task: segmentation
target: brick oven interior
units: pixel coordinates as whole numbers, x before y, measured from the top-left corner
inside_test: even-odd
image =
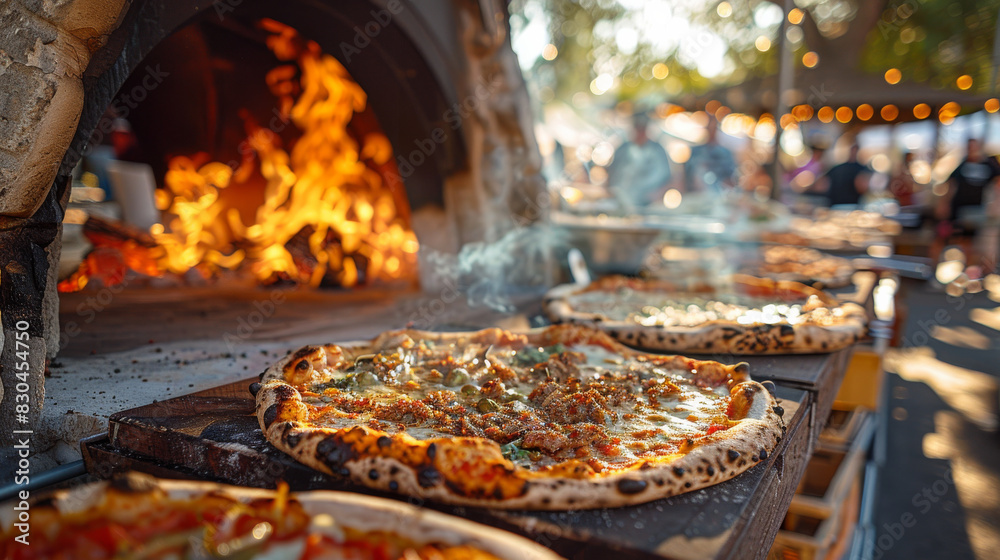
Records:
[[[469,244],[493,242],[521,226],[543,219],[547,201],[524,83],[509,43],[505,2],[460,0],[328,3],[306,0],[277,3],[263,0],[77,0],[53,5],[17,0],[0,8],[0,20],[33,27],[48,41],[21,43],[7,34],[0,45],[0,90],[17,92],[6,101],[21,120],[0,122],[5,144],[0,147],[0,246],[4,369],[10,368],[15,331],[20,321],[30,324],[33,393],[45,408],[35,408],[38,469],[79,459],[79,439],[106,430],[108,415],[121,410],[256,375],[276,357],[302,344],[369,337],[393,327],[475,328],[488,325],[527,326],[537,310],[509,301],[498,311],[466,305],[462,287],[437,269]],[[280,19],[336,57],[368,95],[368,118],[375,116],[401,165],[414,164],[403,176],[414,229],[420,245],[419,281],[410,286],[365,286],[358,289],[312,290],[270,286],[223,289],[217,286],[152,287],[100,286],[69,294],[56,294],[62,220],[68,203],[72,169],[106,126],[108,106],[128,106],[136,137],[146,139],[148,161],[161,178],[167,154],[206,150],[220,162],[232,155],[234,92],[258,86],[258,111],[265,119],[270,109],[264,84],[244,83],[266,71],[266,50],[253,22],[267,17]],[[13,401],[0,401],[0,424],[10,421]],[[147,87],[152,72],[163,77],[163,87]],[[10,394],[12,379],[4,375],[4,389]]]

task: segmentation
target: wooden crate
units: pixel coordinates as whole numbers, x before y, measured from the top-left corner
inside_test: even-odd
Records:
[[[788,516],[782,529],[778,531],[774,542],[767,556],[768,560],[835,560],[843,557],[852,538],[858,519],[861,495],[862,480],[859,476],[853,482],[837,515],[824,519],[819,519],[808,516]]]
[[[834,401],[834,408],[843,410],[858,407],[862,407],[872,410],[877,410],[884,379],[885,373],[882,367],[882,356],[873,347],[866,345],[861,345],[856,347],[849,363],[842,383]]]
[[[875,431],[875,416],[867,412],[855,437],[847,449],[818,446],[807,466],[806,473],[800,483],[789,510],[789,515],[809,516],[818,519],[825,519],[836,516],[853,484],[860,478],[864,467],[867,450]]]

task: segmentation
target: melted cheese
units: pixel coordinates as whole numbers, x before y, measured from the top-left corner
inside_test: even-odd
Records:
[[[586,313],[598,313],[613,320],[634,322],[644,326],[667,326],[696,327],[712,321],[727,321],[742,324],[775,324],[779,323],[798,324],[804,320],[803,306],[805,301],[798,303],[775,303],[774,298],[763,298],[734,294],[717,294],[712,300],[693,294],[676,294],[671,297],[638,291],[629,290],[620,292],[588,291],[569,297],[570,304],[575,310]]]
[[[390,433],[404,432],[418,439],[457,436],[476,436],[494,439],[517,465],[536,470],[571,459],[587,460],[593,466],[621,467],[647,458],[673,454],[689,439],[704,437],[709,430],[728,429],[729,389],[724,385],[707,385],[690,371],[667,369],[652,362],[623,357],[597,345],[575,345],[567,347],[514,349],[509,347],[490,347],[483,358],[483,348],[459,348],[452,345],[426,345],[422,343],[386,349],[345,369],[320,372],[319,378],[330,380],[307,389],[315,395],[304,399],[312,409],[310,421],[340,429],[364,424]]]

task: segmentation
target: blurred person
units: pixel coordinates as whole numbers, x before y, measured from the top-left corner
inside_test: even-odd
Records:
[[[935,244],[932,248],[932,256],[937,257],[946,242],[955,240],[967,255],[972,255],[972,239],[976,233],[976,226],[959,222],[959,218],[971,210],[982,208],[984,190],[991,186],[995,186],[997,177],[1000,176],[1000,165],[995,158],[986,156],[979,139],[969,138],[967,142],[967,156],[953,172],[947,181],[948,190],[937,202],[935,216],[939,220]],[[993,262],[984,262],[988,271],[993,269]]]
[[[829,206],[842,205],[856,205],[860,202],[861,196],[867,192],[872,172],[870,168],[858,162],[859,145],[855,142],[850,146],[848,158],[845,162],[836,165],[829,170],[825,176],[827,198]]]
[[[644,113],[637,113],[633,118],[632,139],[625,142],[615,150],[613,160],[608,168],[608,188],[626,211],[630,211],[653,202],[670,181],[672,176],[669,159],[663,147],[648,137],[648,128],[650,120]]]
[[[914,159],[914,154],[911,152],[904,152],[903,157],[902,164],[890,180],[889,187],[889,191],[898,203],[900,207],[911,206],[915,203],[914,199],[914,195],[916,188],[916,182],[913,177],[910,168]]]
[[[711,116],[707,129],[707,139],[705,143],[692,148],[690,157],[684,166],[684,182],[687,193],[700,191],[721,194],[725,187],[730,188],[734,186],[737,167],[732,151],[720,144],[717,139],[718,129],[718,124],[715,118]]]
[[[809,146],[811,151],[810,158],[806,163],[795,169],[786,176],[786,183],[792,186],[792,189],[797,192],[813,192],[820,183],[819,179],[823,177],[824,173],[824,166],[822,159],[826,150],[826,146],[813,141]]]

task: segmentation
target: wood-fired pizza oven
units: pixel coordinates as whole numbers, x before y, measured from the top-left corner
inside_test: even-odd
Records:
[[[0,163],[0,286],[5,339],[2,368],[12,371],[17,327],[28,326],[33,402],[42,403],[44,372],[61,347],[56,271],[60,255],[61,226],[69,197],[70,175],[83,154],[114,126],[108,118],[108,106],[126,108],[147,160],[161,178],[167,155],[205,151],[223,163],[234,158],[232,138],[241,125],[232,119],[235,95],[257,87],[257,120],[267,126],[271,99],[263,83],[250,81],[269,63],[260,21],[270,19],[290,27],[337,59],[368,96],[367,115],[388,139],[398,162],[416,234],[422,245],[453,254],[466,242],[497,239],[514,226],[537,219],[545,197],[523,80],[509,41],[505,1],[496,0],[363,0],[344,2],[325,0],[15,0],[0,7]],[[8,438],[14,402],[0,400],[0,431]],[[14,377],[3,375],[3,389],[12,394]],[[36,420],[41,406],[30,411]]]

